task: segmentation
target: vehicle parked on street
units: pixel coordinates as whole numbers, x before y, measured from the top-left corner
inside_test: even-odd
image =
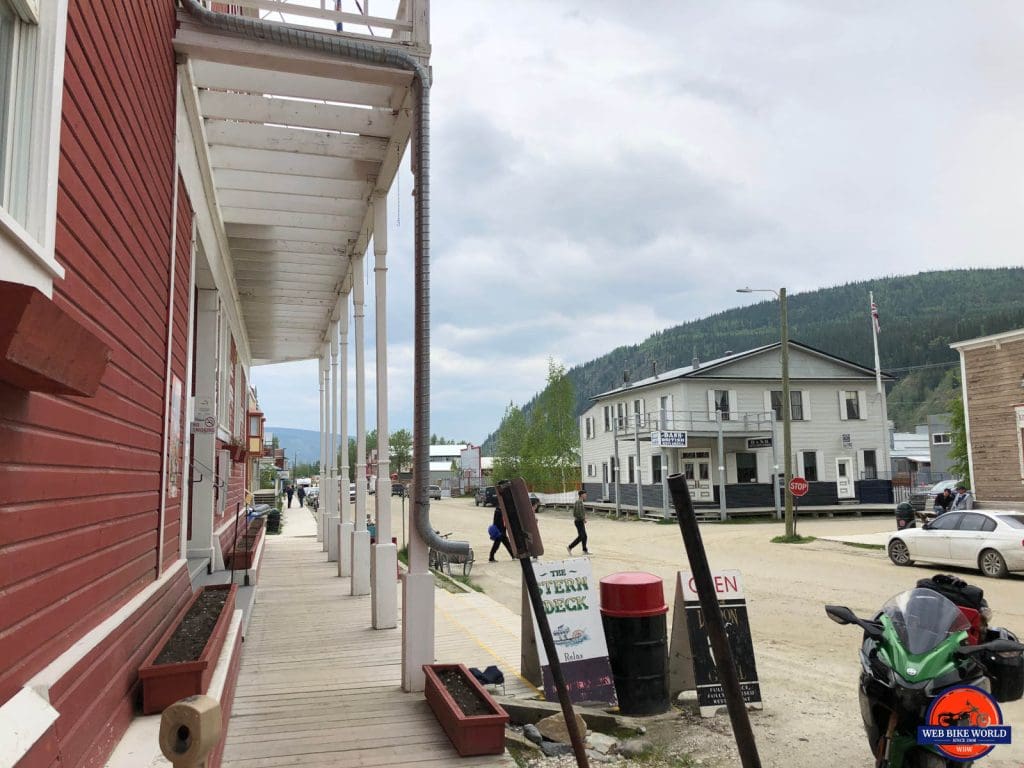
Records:
[[[396,482],[391,484],[391,495],[394,496],[404,497],[406,494],[406,490],[404,484]]]
[[[441,490],[440,486],[436,485],[428,485],[428,498],[440,500],[441,498]]]
[[[908,566],[917,561],[977,568],[985,575],[994,578],[1004,578],[1009,572],[1024,572],[1024,513],[1012,511],[984,510],[946,512],[918,528],[900,530],[889,537],[887,549],[890,560],[897,566]]]
[[[356,488],[355,483],[350,483],[349,490],[350,501],[354,502],[356,499]]]
[[[497,495],[495,486],[486,486],[481,488],[477,489],[475,496],[475,505],[478,506],[482,505],[485,506],[490,505],[497,506]]]

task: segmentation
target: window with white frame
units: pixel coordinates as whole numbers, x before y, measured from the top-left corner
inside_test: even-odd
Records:
[[[839,398],[840,416],[841,420],[861,420],[866,418],[863,405],[863,393],[857,390],[843,390],[839,392]]]
[[[637,427],[643,427],[645,424],[645,403],[643,398],[633,400],[633,422],[632,426]]]
[[[662,483],[662,457],[658,453],[651,456],[651,483]]]
[[[790,416],[792,421],[800,421],[804,420],[804,392],[797,390],[790,390]],[[772,390],[770,394],[770,401],[775,420],[778,421],[783,421],[783,394],[781,390]]]
[[[715,411],[720,412],[722,421],[730,420],[730,404],[729,391],[725,390],[714,390],[714,405]]]
[[[587,464],[587,477],[593,477],[596,475],[595,464]]]
[[[625,419],[626,415],[626,407],[624,402],[620,402],[616,404],[617,430],[624,430],[626,427],[626,423]]]
[[[631,484],[636,482],[635,469],[635,457],[631,455],[628,458],[627,472],[628,482]]]
[[[934,433],[932,436],[932,443],[936,445],[945,445],[951,443],[951,438],[950,433]]]
[[[612,411],[611,406],[607,405],[603,407],[603,415],[604,431],[607,432],[611,431],[611,423]]]
[[[62,96],[67,0],[0,0],[0,274],[5,279],[32,285],[50,296],[53,277],[63,277],[64,271],[54,258],[58,158],[60,134],[60,106]]]

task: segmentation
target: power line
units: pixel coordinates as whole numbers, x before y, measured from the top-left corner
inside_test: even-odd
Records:
[[[960,365],[959,361],[954,361],[950,362],[925,364],[920,365],[895,368],[891,368],[887,367],[883,369],[886,372],[902,372],[909,371],[932,368],[952,367]]]

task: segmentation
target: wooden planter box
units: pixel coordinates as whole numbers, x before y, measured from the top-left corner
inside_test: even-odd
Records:
[[[225,555],[225,568],[237,570],[247,570],[252,568],[254,563],[254,557],[264,533],[265,523],[264,518],[257,518],[249,522],[247,532],[238,537],[233,546]]]
[[[143,690],[143,713],[148,715],[161,712],[168,706],[185,697],[206,693],[222,649],[234,610],[237,590],[237,584],[206,586],[196,593],[175,618],[139,669]],[[192,606],[204,591],[227,591],[227,596],[221,612],[199,657],[193,661],[159,664],[154,663]]]
[[[461,756],[471,756],[503,753],[505,748],[505,726],[510,717],[503,709],[468,671],[465,665],[459,664],[422,665],[425,675],[425,698],[454,747]],[[490,710],[490,714],[470,716],[465,715],[437,673],[456,669],[481,702]]]

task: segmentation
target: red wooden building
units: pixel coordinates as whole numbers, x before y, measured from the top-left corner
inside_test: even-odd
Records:
[[[412,77],[263,45],[216,27],[174,0],[0,0],[0,286],[0,765],[104,765],[138,711],[138,666],[193,591],[193,577],[220,570],[257,456],[248,452],[251,365],[320,356],[354,247],[366,248],[373,222],[372,202],[391,181],[407,140],[410,121],[394,116],[407,99]],[[367,95],[381,118],[370,139],[324,139],[318,152],[282,137],[282,118],[236,116],[231,110],[246,105],[258,111],[276,94],[305,96],[374,69],[371,85],[351,84],[351,106]],[[287,257],[289,273],[309,268],[314,286],[297,297],[275,264]],[[202,5],[254,18],[261,3]],[[283,214],[294,226],[261,233],[256,223]],[[323,191],[315,201],[302,192],[307,176]],[[241,636],[236,626],[226,648],[237,657]],[[314,202],[337,217],[301,212]],[[392,22],[408,39],[413,22]],[[230,705],[230,679],[222,694]]]

